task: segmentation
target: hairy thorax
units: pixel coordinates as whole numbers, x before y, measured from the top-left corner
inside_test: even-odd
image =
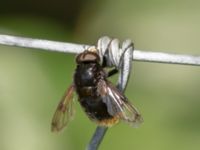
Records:
[[[90,119],[99,123],[103,121],[108,120],[106,124],[107,124],[114,119],[114,122],[117,122],[117,119],[115,119],[108,113],[106,104],[103,102],[102,98],[97,90],[97,85],[101,79],[105,80],[106,75],[102,68],[99,64],[95,63],[82,63],[84,64],[79,64],[76,69],[76,71],[74,75],[74,83],[76,87],[76,91],[79,97],[79,101],[82,106],[89,117]]]

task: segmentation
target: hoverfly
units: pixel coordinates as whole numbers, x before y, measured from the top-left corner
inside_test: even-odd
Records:
[[[100,65],[100,58],[98,54],[96,49],[91,50],[86,50],[78,55],[77,54],[76,60],[77,66],[75,71],[73,84],[69,87],[58,105],[55,113],[53,117],[51,127],[52,131],[60,131],[64,127],[65,127],[74,113],[72,105],[73,101],[73,93],[76,92],[78,96],[78,100],[84,110],[89,118],[91,120],[95,122],[99,125],[108,127],[113,125],[117,123],[121,120],[126,122],[134,126],[136,126],[142,122],[143,120],[140,114],[137,110],[128,100],[123,93],[118,90],[111,82],[107,80],[107,78],[117,72],[116,69],[110,72],[106,73],[103,68],[104,66]]]

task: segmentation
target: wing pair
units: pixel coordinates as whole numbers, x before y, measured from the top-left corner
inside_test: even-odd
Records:
[[[104,81],[99,82],[98,89],[99,92],[103,99],[103,102],[106,104],[108,113],[112,116],[114,116],[118,115],[120,119],[126,122],[135,127],[137,127],[141,122],[142,124],[143,120],[141,116],[137,110],[128,100],[123,93],[122,93],[114,86],[113,86],[111,82],[102,80]]]
[[[114,86],[108,81],[102,80],[98,83],[97,87],[97,91],[102,98],[103,98],[103,102],[106,104],[108,113],[112,116],[114,116],[118,115],[120,119],[136,127],[140,124],[143,120],[141,116],[135,107],[132,105],[130,103],[124,95]],[[75,85],[71,85],[67,91],[64,95],[57,107],[56,111],[53,117],[52,124],[52,128],[51,126],[52,131],[59,131],[64,127],[65,127],[74,114],[74,111],[72,105],[73,94],[75,89]]]

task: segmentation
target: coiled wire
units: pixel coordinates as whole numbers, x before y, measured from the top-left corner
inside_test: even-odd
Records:
[[[132,65],[133,55],[134,46],[132,41],[130,40],[126,40],[122,42],[122,46],[120,48],[120,44],[118,39],[112,39],[106,36],[102,37],[98,40],[97,45],[98,54],[100,58],[100,62],[102,66],[103,65],[107,67],[115,67],[118,71],[119,69],[119,75],[118,80],[117,87],[122,93],[125,89],[131,72]],[[86,150],[97,150],[108,128],[106,127],[98,126]]]
[[[110,38],[106,36],[105,36],[103,37],[102,37],[98,40],[97,45],[98,53],[100,57],[101,64],[106,64],[104,65],[108,67],[112,67],[114,66],[118,71],[119,69],[119,75],[118,82],[117,86],[119,90],[124,91],[126,87],[130,74],[132,66],[133,55],[134,45],[132,41],[128,39],[122,42],[121,47],[119,40],[115,38],[113,39]]]

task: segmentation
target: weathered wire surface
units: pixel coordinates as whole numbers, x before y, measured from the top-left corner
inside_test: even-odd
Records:
[[[51,51],[61,52],[70,53],[79,53],[93,45],[90,45],[78,44],[62,42],[46,40],[29,38],[20,37],[8,35],[4,35],[0,34],[0,44],[5,45],[15,46],[29,48],[34,48],[42,50]],[[134,60],[143,61],[153,62],[164,63],[180,64],[187,65],[200,65],[200,56],[189,55],[183,54],[175,54],[156,52],[144,51],[138,50],[134,50],[133,57]]]
[[[62,42],[46,40],[29,38],[20,37],[8,35],[4,35],[0,34],[0,44],[5,45],[22,47],[27,48],[32,48],[49,51],[63,52],[66,53],[80,53],[92,46],[92,45],[77,44],[71,43]],[[132,55],[134,60],[152,62],[167,63],[178,64],[189,65],[193,65],[200,66],[200,56],[189,55],[183,54],[174,54],[159,52],[142,51],[138,50],[134,50]],[[89,150],[96,150],[98,147],[107,130],[107,128],[101,127],[97,127],[97,128],[94,135],[93,136],[89,145],[87,148]],[[122,84],[123,86],[123,83],[119,83],[120,85]],[[125,87],[121,89],[122,91]],[[126,80],[121,80],[124,81]]]

